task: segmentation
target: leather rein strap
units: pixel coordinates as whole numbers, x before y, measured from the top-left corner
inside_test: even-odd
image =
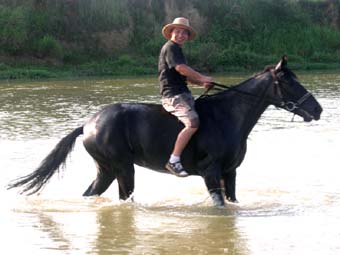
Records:
[[[274,96],[275,94],[279,98],[279,102],[273,102],[275,106],[281,107],[285,109],[290,112],[292,112],[301,106],[311,95],[311,93],[307,92],[299,99],[295,102],[284,99],[283,88],[279,78],[276,73],[276,69],[272,68],[268,70],[271,74],[274,81],[273,83],[274,85]],[[232,90],[237,92],[241,94],[247,95],[255,97],[259,97],[258,95],[248,92],[240,90],[233,86],[229,86],[222,84],[214,82],[211,82],[213,86],[207,89],[199,98],[203,97],[208,96],[208,92],[212,89],[219,91]],[[253,78],[250,78],[245,81],[241,83],[243,83],[247,82],[249,80]]]

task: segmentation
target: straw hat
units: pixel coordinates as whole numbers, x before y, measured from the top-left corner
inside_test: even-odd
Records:
[[[171,36],[171,33],[174,28],[183,28],[189,31],[189,36],[188,41],[193,40],[196,35],[196,33],[192,27],[190,26],[189,21],[188,19],[181,17],[179,17],[175,19],[174,20],[172,23],[168,24],[163,27],[162,32],[163,36],[167,39],[170,40]]]

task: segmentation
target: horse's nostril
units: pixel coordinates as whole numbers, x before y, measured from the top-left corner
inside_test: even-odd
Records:
[[[322,108],[321,106],[316,106],[314,109],[314,118],[315,120],[319,120],[323,109]]]
[[[314,108],[314,112],[318,114],[321,114],[323,109],[321,108],[323,107],[318,106]]]

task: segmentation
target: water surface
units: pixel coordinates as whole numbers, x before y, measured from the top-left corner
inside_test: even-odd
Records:
[[[238,204],[228,204],[225,209],[214,208],[206,190],[203,180],[199,177],[179,178],[136,167],[136,177],[135,202],[121,202],[118,198],[117,183],[113,184],[101,197],[87,198],[80,197],[96,175],[94,163],[83,147],[80,136],[64,172],[54,177],[39,196],[22,197],[14,190],[8,191],[4,188],[11,179],[32,172],[58,141],[76,127],[83,124],[90,116],[108,104],[116,102],[159,102],[157,80],[153,78],[100,79],[55,81],[0,82],[0,197],[2,202],[0,222],[1,254],[8,254],[223,254],[338,254],[340,250],[340,174],[339,170],[340,132],[340,74],[307,73],[299,75],[301,81],[316,97],[325,109],[319,122],[304,123],[298,116],[291,122],[293,115],[270,106],[249,137],[247,154],[244,162],[238,170],[237,187]],[[218,81],[225,84],[235,84],[248,76],[217,77]],[[193,92],[198,95],[203,91],[196,88]]]

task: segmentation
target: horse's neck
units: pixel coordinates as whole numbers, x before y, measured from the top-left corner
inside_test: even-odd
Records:
[[[264,74],[258,76],[243,83],[235,87],[238,91],[230,91],[228,96],[227,94],[225,100],[221,100],[219,103],[223,105],[217,106],[221,109],[224,109],[224,111],[229,111],[232,121],[233,128],[239,130],[241,139],[246,140],[248,136],[269,104],[266,98],[268,91],[269,87],[273,81],[270,74]],[[227,126],[231,123],[226,123]]]

